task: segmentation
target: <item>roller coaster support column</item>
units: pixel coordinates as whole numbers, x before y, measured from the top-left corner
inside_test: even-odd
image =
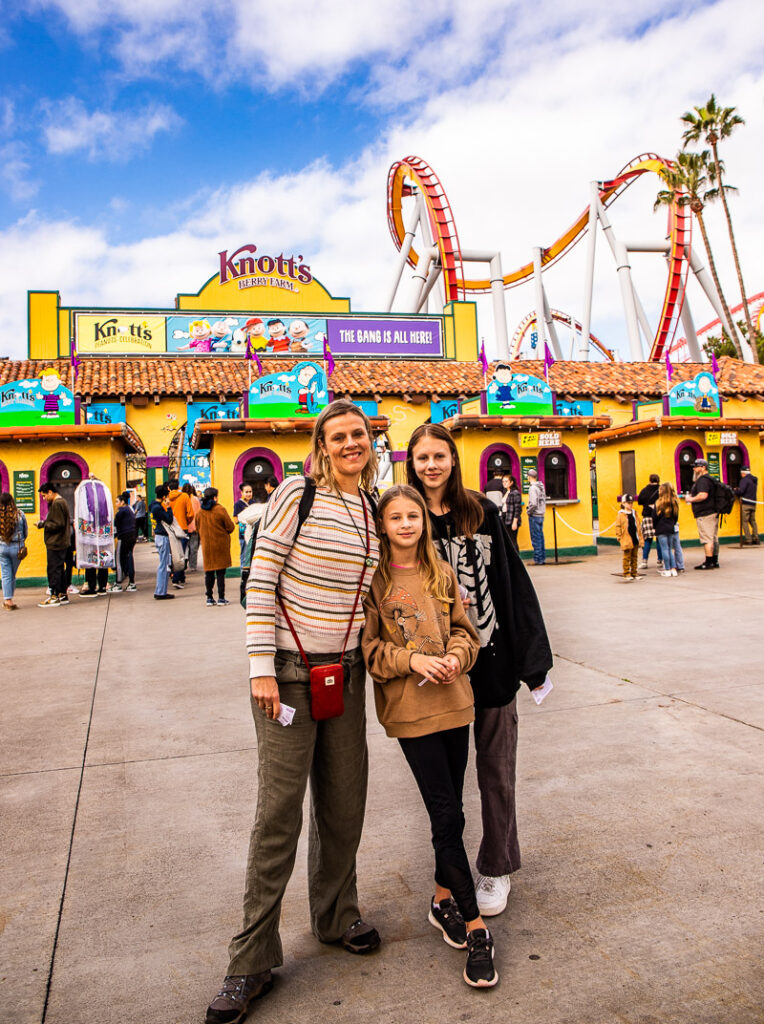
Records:
[[[616,267],[623,300],[626,323],[630,346],[630,353],[633,361],[641,361],[645,359],[640,337],[635,297],[631,277],[631,269],[626,246],[621,242],[615,241]]]
[[[546,341],[545,318],[545,308],[543,284],[541,271],[542,261],[542,250],[538,247],[534,247],[533,254],[535,297],[536,327],[538,336],[538,343],[539,351],[543,354]]]
[[[726,317],[719,296],[712,278],[705,268],[695,249],[691,249],[688,254],[691,268],[721,323],[727,332],[730,338],[734,338],[736,333]],[[752,361],[752,356],[750,348],[745,338],[740,338],[745,361]]]
[[[417,201],[414,206],[410,224],[406,228],[404,238],[401,245],[399,261],[395,276],[395,280],[389,296],[387,307],[387,312],[391,312],[400,283],[409,255],[415,236],[416,229],[418,225],[420,216],[420,205]]]
[[[439,262],[439,251],[436,246],[429,250],[425,250],[425,255],[430,254],[431,262],[431,266],[427,278],[420,295],[417,310],[419,312],[426,307],[430,293],[437,282],[442,272],[442,267]]]
[[[584,292],[584,307],[579,350],[579,358],[589,360],[589,340],[590,336],[596,242],[596,229],[598,216],[599,194],[599,184],[594,180],[590,185],[590,199],[588,229],[586,273]]]
[[[681,318],[685,333],[689,356],[691,362],[700,362],[704,361],[692,316],[686,293],[681,311]]]
[[[505,297],[505,290],[500,252],[461,249],[461,257],[464,262],[488,263],[490,268],[490,280],[493,306],[495,335],[497,347],[497,354],[500,359],[510,359]]]
[[[545,289],[543,292],[544,314],[547,330],[553,355],[557,359],[564,359],[556,328],[546,294]]]

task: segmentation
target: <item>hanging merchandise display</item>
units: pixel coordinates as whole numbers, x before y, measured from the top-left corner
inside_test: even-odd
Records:
[[[78,568],[113,568],[115,564],[114,552],[113,509],[111,495],[108,488],[98,479],[88,479],[81,482],[76,489],[74,499],[75,506],[76,562]]]

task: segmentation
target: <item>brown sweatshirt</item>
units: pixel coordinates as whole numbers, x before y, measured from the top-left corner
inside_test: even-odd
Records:
[[[453,570],[443,561],[441,566],[448,576],[452,603],[442,602],[424,592],[419,569],[391,569],[392,589],[382,600],[384,585],[377,572],[364,603],[366,619],[362,635],[362,648],[368,670],[374,681],[377,716],[389,737],[417,737],[466,725],[474,720],[474,699],[467,672],[473,665],[479,650],[477,635],[463,608]],[[450,684],[435,684],[410,671],[411,656],[416,653],[438,656],[454,654],[461,664],[462,673]]]

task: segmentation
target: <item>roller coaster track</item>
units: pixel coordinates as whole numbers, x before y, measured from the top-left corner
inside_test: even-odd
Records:
[[[455,222],[445,190],[433,169],[420,158],[412,155],[394,163],[389,170],[387,190],[388,225],[394,242],[400,251],[406,232],[402,212],[402,200],[418,189],[424,199],[433,236],[439,250],[447,302],[462,299],[469,293],[485,293],[490,291],[490,280],[485,278],[469,279],[465,277],[460,244]],[[691,250],[692,216],[688,208],[675,201],[669,208],[667,236],[669,241],[668,278],[659,322],[648,359],[659,360],[674,337],[683,304],[689,264],[686,254]],[[612,179],[598,182],[599,201],[605,207],[609,206],[638,178],[647,173],[661,174],[673,164],[653,153],[644,153],[632,160]],[[542,250],[542,267],[550,267],[565,256],[587,233],[589,222],[589,205],[557,240]],[[534,270],[532,261],[503,276],[504,288],[513,288],[532,278]],[[420,258],[413,245],[408,256],[409,266],[416,267]]]
[[[518,325],[510,342],[510,357],[514,359],[518,357],[523,342],[529,330],[536,321],[536,313],[533,311],[528,313]],[[551,316],[553,320],[563,325],[569,326],[579,334],[583,331],[582,323],[557,309],[551,309]],[[591,343],[597,348],[607,361],[614,361],[614,353],[603,344],[594,334],[590,333],[589,338]]]

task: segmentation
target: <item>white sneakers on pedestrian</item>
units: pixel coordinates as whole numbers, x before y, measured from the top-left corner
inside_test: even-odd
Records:
[[[638,568],[643,569],[649,568],[648,567],[648,562],[643,559],[643,560],[639,562],[638,567]]]
[[[511,887],[510,874],[499,876],[490,876],[478,875],[476,886],[476,893],[478,906],[481,916],[494,916],[503,912],[506,907]]]

